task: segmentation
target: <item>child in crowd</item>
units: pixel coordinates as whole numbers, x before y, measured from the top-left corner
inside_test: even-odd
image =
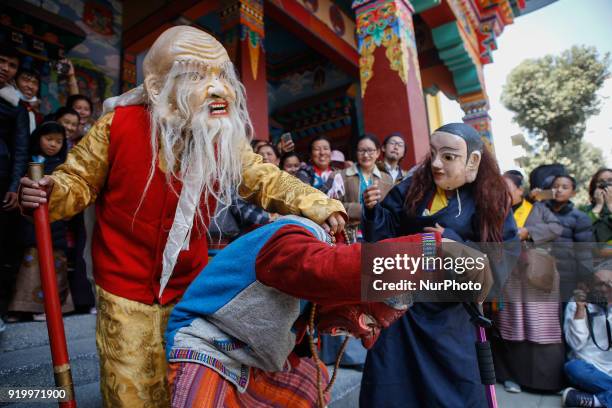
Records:
[[[280,162],[280,168],[285,171],[294,176],[296,175],[301,166],[301,162],[299,156],[294,152],[290,152],[282,155]]]
[[[78,112],[72,108],[68,107],[60,107],[53,115],[55,121],[56,121],[65,128],[66,137],[68,150],[75,146],[81,138],[79,134],[80,116]]]
[[[66,106],[73,109],[78,112],[79,116],[79,137],[84,136],[88,132],[92,125],[95,120],[93,116],[93,105],[90,99],[86,96],[79,94],[69,96],[67,101]]]
[[[18,275],[12,299],[8,309],[11,314],[10,321],[17,321],[26,314],[33,314],[34,320],[45,320],[43,298],[41,285],[34,227],[31,221],[22,218],[18,238],[25,249]],[[65,161],[67,152],[65,128],[56,122],[44,122],[31,134],[29,151],[33,161],[43,162],[45,174],[51,174],[55,168]],[[67,266],[65,253],[66,245],[66,228],[64,220],[51,223],[51,228],[55,262],[62,312],[71,312],[73,308],[67,277]]]
[[[571,200],[576,195],[576,180],[571,175],[557,175],[552,182],[553,199],[545,203],[558,219],[563,228],[562,233],[556,241],[553,251],[553,255],[557,260],[557,267],[560,277],[560,286],[561,300],[566,301],[571,295],[577,283],[588,279],[592,271],[592,257],[586,244],[576,246],[572,244],[577,242],[588,243],[593,241],[590,218],[575,207]]]

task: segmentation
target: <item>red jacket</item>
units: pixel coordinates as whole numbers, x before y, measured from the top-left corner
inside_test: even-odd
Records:
[[[116,108],[110,129],[109,166],[107,181],[96,203],[97,222],[94,233],[92,251],[96,283],[106,291],[125,298],[148,304],[158,303],[165,304],[177,301],[191,282],[208,262],[206,231],[196,217],[188,251],[183,251],[179,256],[171,278],[166,287],[161,298],[157,297],[160,287],[159,282],[162,270],[162,257],[169,231],[172,225],[182,184],[174,179],[171,189],[166,180],[166,175],[156,166],[152,180],[145,194],[145,188],[150,169],[151,158],[149,114],[143,105]],[[209,213],[214,213],[215,203],[213,199],[209,203]],[[206,207],[202,205],[202,214],[208,214]]]

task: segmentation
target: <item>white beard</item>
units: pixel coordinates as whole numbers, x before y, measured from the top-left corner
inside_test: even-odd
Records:
[[[161,131],[158,138],[160,157],[166,168],[168,181],[175,178],[195,189],[194,193],[205,203],[211,195],[222,205],[230,205],[232,193],[241,182],[241,160],[239,148],[246,141],[246,136],[236,114],[231,111],[228,117],[209,120],[208,108],[195,114],[189,125],[182,129],[159,127]]]
[[[147,188],[150,184],[157,164],[158,151],[166,167],[166,175],[169,187],[173,178],[183,183],[174,220],[164,251],[160,296],[173,270],[180,251],[188,249],[192,227],[196,214],[204,228],[204,217],[202,210],[206,211],[207,219],[211,218],[211,210],[208,206],[208,200],[212,196],[223,209],[231,205],[232,196],[241,182],[242,161],[240,148],[248,141],[252,128],[244,100],[244,89],[235,77],[237,100],[229,105],[228,116],[210,119],[208,101],[196,112],[191,112],[189,101],[191,90],[189,82],[182,76],[168,81],[160,93],[157,102],[151,107],[151,147],[153,155]]]
[[[241,181],[241,166],[240,147],[249,140],[252,132],[252,125],[246,108],[244,88],[235,75],[233,67],[230,63],[225,69],[230,84],[236,92],[236,100],[229,105],[228,116],[210,119],[208,101],[196,111],[192,111],[190,99],[194,84],[188,80],[189,75],[179,75],[198,69],[184,64],[175,64],[158,96],[156,103],[151,104],[151,147],[153,155],[147,188],[156,166],[159,152],[166,167],[168,183],[174,178],[184,183],[188,171],[197,176],[199,180],[194,186],[196,195],[206,202],[211,194],[221,205],[228,206],[231,202],[232,195]]]

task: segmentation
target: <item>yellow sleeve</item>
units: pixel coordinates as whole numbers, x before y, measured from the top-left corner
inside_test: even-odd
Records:
[[[273,164],[264,164],[260,155],[254,153],[249,145],[245,143],[242,149],[242,182],[239,189],[240,195],[245,199],[262,207],[267,211],[282,214],[293,214],[303,216],[321,225],[333,213],[340,212],[347,216],[343,206],[339,201],[330,198],[325,194],[283,171]]]
[[[96,200],[98,194],[104,185],[106,180],[109,164],[108,153],[110,130],[113,116],[112,112],[105,115],[97,121],[83,138],[69,153],[65,163],[58,167],[51,175],[54,181],[54,185],[49,203],[49,216],[51,221],[72,217],[82,211]]]

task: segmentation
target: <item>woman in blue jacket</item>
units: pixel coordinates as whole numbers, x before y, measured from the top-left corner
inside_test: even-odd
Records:
[[[510,209],[511,202],[495,159],[485,146],[479,135],[472,127],[462,123],[451,123],[440,128],[431,135],[431,153],[410,178],[406,179],[394,188],[380,204],[372,206],[378,197],[376,191],[366,191],[363,222],[366,241],[373,242],[392,237],[422,232],[440,231],[443,237],[460,242],[492,242],[517,241],[517,228]],[[361,407],[486,407],[485,388],[481,383],[474,343],[476,339],[475,328],[461,303],[417,303],[399,320],[383,333],[374,347],[369,351],[362,380],[360,403]],[[497,284],[504,281],[512,267],[503,254],[493,266]]]

